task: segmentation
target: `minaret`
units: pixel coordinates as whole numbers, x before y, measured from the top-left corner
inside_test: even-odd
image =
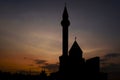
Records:
[[[68,19],[68,14],[67,9],[65,4],[64,11],[62,17],[61,26],[62,24],[62,55],[64,56],[68,56],[68,28],[70,24],[69,20]]]
[[[61,26],[62,24],[62,54],[59,58],[60,62],[59,71],[62,75],[67,74],[68,70],[68,66],[69,68],[68,63],[69,59],[68,54],[68,28],[70,24],[69,20],[68,19],[68,14],[67,9],[65,4],[64,11],[62,17]],[[63,80],[63,79],[62,78],[62,80]],[[66,78],[66,80],[67,80],[67,79]]]

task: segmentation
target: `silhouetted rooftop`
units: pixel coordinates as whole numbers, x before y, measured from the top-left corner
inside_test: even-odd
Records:
[[[74,41],[74,42],[70,50],[69,51],[69,55],[78,55],[78,56],[82,54],[83,52],[79,45],[78,45],[77,41]]]

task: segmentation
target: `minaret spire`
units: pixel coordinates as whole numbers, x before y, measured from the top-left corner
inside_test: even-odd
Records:
[[[75,40],[76,42],[77,38],[75,35]]]
[[[61,24],[63,28],[62,31],[62,40],[63,38],[62,43],[62,52],[64,56],[68,56],[68,28],[70,24],[70,22],[68,18],[69,17],[68,14],[66,5],[65,3],[64,11],[63,12]]]

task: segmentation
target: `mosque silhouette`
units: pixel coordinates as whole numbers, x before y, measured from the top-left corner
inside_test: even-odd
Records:
[[[70,23],[69,19],[67,18],[69,18],[66,6],[65,5],[62,17],[61,26],[62,24],[62,54],[59,58],[59,70],[56,72],[50,74],[52,75],[50,75],[52,80],[107,80],[107,73],[101,72],[100,71],[100,57],[94,57],[87,60],[85,60],[82,56],[83,52],[79,45],[78,44],[76,40],[76,38],[70,50],[68,52],[68,30]]]
[[[100,71],[100,58],[98,57],[94,57],[90,59],[86,60],[82,57],[83,52],[79,45],[78,44],[76,40],[76,38],[71,48],[68,53],[68,28],[70,24],[70,22],[68,18],[68,14],[66,6],[65,5],[64,10],[61,23],[62,27],[62,54],[59,58],[59,70],[50,74],[49,76],[46,74],[45,70],[41,71],[41,73],[37,75],[25,74],[17,73],[13,74],[6,72],[1,72],[0,70],[0,80],[105,80],[109,79],[107,77],[107,73],[101,72]]]

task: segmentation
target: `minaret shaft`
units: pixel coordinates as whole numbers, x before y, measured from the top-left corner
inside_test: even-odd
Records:
[[[68,28],[63,27],[63,28],[62,32],[63,30],[62,37],[63,35],[62,40],[63,38],[62,43],[62,52],[64,56],[67,56],[68,54]]]
[[[66,6],[65,6],[63,14],[61,23],[62,27],[62,55],[64,56],[68,56],[68,28],[70,24],[68,17],[68,14]]]

